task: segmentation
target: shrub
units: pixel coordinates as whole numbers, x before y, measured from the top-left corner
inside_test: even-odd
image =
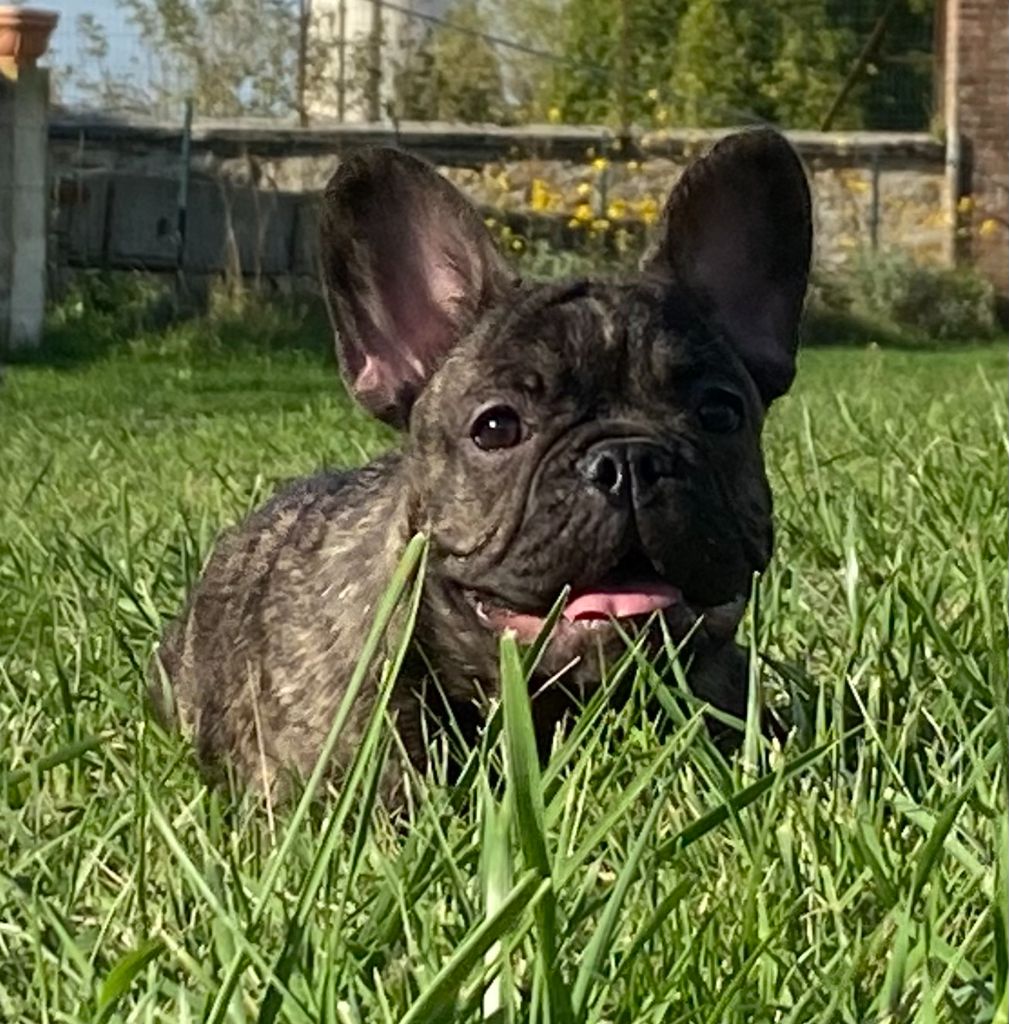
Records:
[[[995,299],[993,286],[973,269],[944,267],[920,262],[907,252],[896,250],[862,252],[846,269],[828,275],[816,274],[813,292],[815,304],[834,314],[848,314],[857,319],[878,324],[884,336],[901,335],[907,342],[930,343],[974,341],[992,336],[996,329]]]
[[[163,327],[172,321],[178,313],[171,284],[143,273],[112,273],[84,271],[76,275],[59,298],[47,311],[44,346],[45,357],[71,361],[82,358],[92,358],[126,342],[139,333]],[[18,358],[31,359],[33,352],[19,352]]]
[[[97,272],[79,274],[48,311],[43,345],[37,350],[16,353],[16,361],[71,363],[93,360],[118,351],[129,351],[141,357],[190,356],[204,360],[256,351],[300,350],[329,358],[332,350],[331,333],[321,299],[313,293],[284,294],[266,287],[234,287],[234,283],[209,278],[181,294],[170,277],[139,272]]]

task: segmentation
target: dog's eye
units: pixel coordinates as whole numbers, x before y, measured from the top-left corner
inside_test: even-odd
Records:
[[[489,451],[513,447],[522,440],[522,424],[518,413],[511,407],[504,405],[496,405],[482,412],[475,420],[471,428],[471,438],[479,449]]]
[[[718,388],[705,391],[698,409],[698,415],[703,429],[712,433],[726,434],[734,432],[739,429],[742,423],[744,410],[742,400],[733,392]]]

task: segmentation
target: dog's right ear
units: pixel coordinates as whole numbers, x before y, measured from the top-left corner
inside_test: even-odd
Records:
[[[514,275],[508,271],[476,209],[430,165],[399,150],[375,148],[358,153],[342,163],[326,187],[322,211],[321,256],[325,293],[343,373],[353,395],[373,414],[399,427],[405,426],[414,400],[449,350],[472,327],[481,313],[510,290]]]

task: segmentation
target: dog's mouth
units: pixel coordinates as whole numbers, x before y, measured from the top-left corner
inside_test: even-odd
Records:
[[[678,639],[690,631],[701,618],[711,634],[721,636],[734,633],[745,606],[745,597],[739,596],[715,608],[701,608],[686,600],[681,590],[660,575],[648,560],[642,557],[634,557],[624,561],[594,584],[571,589],[555,626],[552,640],[576,641],[581,636],[589,637],[602,631],[628,625],[635,626],[661,614]],[[479,622],[485,627],[497,633],[512,630],[520,642],[530,643],[540,636],[546,625],[549,609],[530,611],[510,607],[494,596],[474,590],[465,590],[465,594]]]

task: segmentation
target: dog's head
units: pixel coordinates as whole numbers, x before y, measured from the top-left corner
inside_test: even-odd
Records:
[[[659,237],[636,276],[616,283],[587,279],[535,284],[520,281],[500,257],[477,211],[430,166],[397,150],[373,150],[345,161],[328,185],[323,212],[323,261],[327,296],[344,374],[353,393],[370,412],[408,431],[405,466],[414,526],[431,532],[430,572],[458,632],[493,654],[497,633],[508,627],[529,638],[566,586],[571,594],[551,644],[557,663],[616,632],[612,619],[633,623],[661,611],[676,634],[690,629],[700,614],[709,637],[723,640],[736,630],[753,572],[764,569],[772,550],[771,502],[759,444],[765,411],[791,384],[811,250],[810,198],[805,175],[794,150],[775,132],[755,131],[727,137],[685,172],[669,196]]]

